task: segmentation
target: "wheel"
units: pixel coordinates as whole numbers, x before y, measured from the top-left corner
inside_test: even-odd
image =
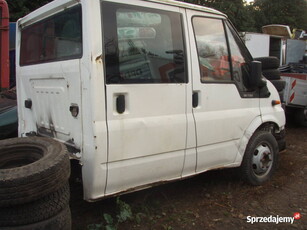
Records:
[[[303,109],[298,109],[294,112],[294,116],[295,122],[299,125],[306,127],[307,127],[307,108]]]
[[[275,69],[265,69],[267,70],[263,70],[262,73],[265,78],[271,81],[272,80],[279,80],[281,79],[279,70]]]
[[[263,57],[255,58],[256,61],[260,61],[262,64],[262,70],[273,69],[277,69],[279,67],[280,63],[280,62],[278,58],[274,56],[269,56],[271,57]]]
[[[43,221],[32,224],[20,226],[4,227],[0,227],[0,230],[71,230],[71,215],[70,210],[68,205],[67,207],[53,217]]]
[[[39,222],[50,218],[55,216],[69,205],[69,199],[70,195],[69,190],[69,186],[68,181],[64,186],[55,192],[48,195],[38,200],[29,203],[18,205],[12,207],[0,208],[0,226],[14,226],[25,225]]]
[[[0,207],[7,207],[30,202],[34,200],[37,200],[51,193],[56,191],[66,183],[70,175],[70,163],[67,151],[64,145],[50,138],[30,137],[25,138],[14,138],[0,141]]]
[[[279,150],[278,152],[278,146],[277,142],[275,138],[271,133],[264,131],[257,131],[251,138],[247,146],[240,169],[241,175],[243,179],[248,183],[252,185],[260,185],[270,179],[277,168]]]
[[[286,83],[284,80],[271,80],[271,83],[274,85],[278,92],[282,91],[285,87]]]

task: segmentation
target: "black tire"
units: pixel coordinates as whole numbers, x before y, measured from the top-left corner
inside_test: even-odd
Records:
[[[50,218],[56,215],[69,205],[69,199],[70,195],[69,190],[69,186],[68,181],[66,185],[65,185],[57,191],[46,196],[38,200],[29,203],[18,205],[12,207],[0,208],[0,226],[14,226],[25,225],[39,222]]]
[[[51,193],[56,191],[66,183],[70,175],[70,163],[67,151],[64,145],[50,138],[28,137],[26,138],[14,138],[0,141],[0,207],[6,207],[30,202],[41,198]]]
[[[271,57],[263,57],[255,58],[256,61],[260,61],[262,64],[262,70],[272,69],[276,69],[280,66],[280,62],[278,58],[273,56],[269,56]]]
[[[295,123],[304,127],[307,127],[307,109],[296,109],[294,112],[294,119]]]
[[[68,206],[55,216],[49,219],[39,222],[33,224],[20,226],[6,227],[0,227],[0,230],[71,230],[71,215],[70,211],[69,206]]]
[[[247,146],[240,169],[241,175],[244,181],[252,185],[260,185],[272,178],[271,177],[276,170],[278,162],[278,154],[279,156],[278,144],[276,140],[272,134],[268,132],[262,131],[257,131],[251,138]]]
[[[284,80],[271,80],[271,83],[274,85],[278,92],[282,91],[285,87],[286,83]]]
[[[279,70],[275,69],[266,69],[268,70],[263,70],[262,73],[265,78],[271,81],[272,80],[279,80],[281,79]]]

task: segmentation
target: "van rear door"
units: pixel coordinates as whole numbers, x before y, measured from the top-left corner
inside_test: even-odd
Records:
[[[18,39],[20,39],[20,48],[17,54],[17,60],[19,60],[17,71],[18,78],[19,110],[20,135],[31,132],[36,132],[40,135],[45,136],[49,136],[66,142],[75,147],[80,148],[81,144],[82,117],[80,112],[81,106],[80,61],[82,53],[81,5],[78,4],[61,11],[45,19],[30,24],[26,18],[19,21]]]

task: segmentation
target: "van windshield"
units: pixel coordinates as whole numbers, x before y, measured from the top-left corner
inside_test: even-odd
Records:
[[[79,58],[82,56],[82,28],[81,5],[78,5],[48,18],[44,20],[26,27],[21,32],[21,39],[20,62],[20,66],[34,64]]]

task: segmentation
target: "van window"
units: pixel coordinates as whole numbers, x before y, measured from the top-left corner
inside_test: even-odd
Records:
[[[55,61],[79,58],[82,56],[82,29],[81,8],[80,4],[70,9],[55,15],[44,20],[26,27],[21,32],[21,43],[20,64],[21,66],[26,65],[50,62]]]
[[[249,78],[250,70],[250,66],[248,65],[252,62],[252,58],[247,49],[240,40],[239,36],[236,33],[232,26],[227,22],[226,27],[228,29],[226,29],[228,37],[229,45],[230,49],[232,66],[233,74],[233,78],[237,84],[240,88],[240,90],[247,91],[247,90],[244,86],[243,82],[247,79]]]
[[[222,20],[218,19],[199,17],[193,17],[193,24],[196,42],[198,53],[200,69],[201,77],[201,82],[227,82],[231,81],[231,72],[227,44],[223,22]]]
[[[141,7],[110,3],[102,2],[104,36],[106,79],[107,84],[144,83],[182,83],[186,82],[183,38],[181,19],[181,15],[177,13]]]

